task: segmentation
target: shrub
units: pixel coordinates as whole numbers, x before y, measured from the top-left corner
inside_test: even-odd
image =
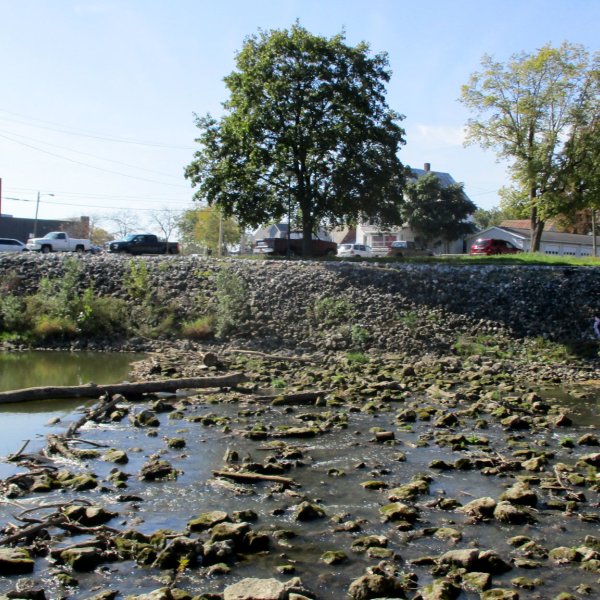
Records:
[[[77,327],[75,323],[67,318],[61,317],[52,317],[43,315],[35,322],[32,333],[38,340],[65,339],[74,337],[77,333]]]
[[[22,299],[13,295],[6,295],[0,299],[0,328],[8,332],[17,332],[23,329],[27,322],[24,312],[24,303]]]
[[[182,336],[189,339],[207,339],[213,337],[215,330],[215,317],[212,315],[208,315],[196,319],[190,322],[186,322],[182,325],[181,332]]]
[[[224,269],[217,274],[215,297],[216,302],[215,319],[215,332],[218,337],[222,337],[239,327],[242,322],[247,319],[250,313],[250,308],[248,300],[248,288],[246,283],[236,274],[228,270]]]

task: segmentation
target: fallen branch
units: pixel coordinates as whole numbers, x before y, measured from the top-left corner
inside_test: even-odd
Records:
[[[296,485],[293,479],[285,477],[270,475],[265,475],[254,473],[243,473],[235,471],[213,471],[213,476],[228,478],[239,481],[246,482],[269,481],[279,483],[286,485]]]
[[[212,377],[170,379],[162,381],[98,385],[90,384],[75,386],[36,387],[10,391],[0,392],[0,404],[49,399],[84,398],[98,398],[105,394],[121,394],[126,397],[130,395],[134,396],[143,394],[163,392],[173,392],[183,389],[197,389],[230,387],[249,380],[243,373],[235,373],[229,375]]]
[[[0,546],[8,545],[23,538],[32,537],[40,531],[48,527],[55,526],[66,521],[67,519],[66,515],[59,514],[52,516],[43,522],[21,530],[13,534],[0,539]]]
[[[269,354],[258,351],[247,350],[239,349],[233,349],[228,352],[228,354],[232,354],[236,353],[241,354],[245,354],[253,356],[257,356],[266,360],[274,360],[287,362],[289,361],[305,363],[312,363],[316,362],[316,359],[308,357],[294,356],[289,356],[277,355]]]
[[[271,399],[274,406],[305,405],[313,405],[320,399],[324,397],[327,393],[326,391],[309,391],[307,392],[302,392],[290,394],[284,394],[273,396],[257,396],[261,399]]]

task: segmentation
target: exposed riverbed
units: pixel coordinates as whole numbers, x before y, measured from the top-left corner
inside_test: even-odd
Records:
[[[597,453],[598,387],[593,383],[534,390],[498,370],[493,376],[455,359],[408,364],[390,357],[371,355],[368,363],[352,364],[341,354],[309,364],[288,360],[275,361],[232,354],[221,368],[248,373],[250,394],[224,390],[142,402],[122,403],[122,417],[87,425],[78,432],[82,439],[102,445],[96,458],[66,460],[54,456],[55,465],[74,473],[93,474],[99,482],[95,489],[74,491],[64,487],[37,494],[25,493],[12,499],[22,509],[80,497],[117,514],[106,524],[119,531],[133,530],[143,538],[164,529],[205,549],[176,555],[181,572],[173,579],[174,571],[109,553],[91,570],[58,565],[46,555],[37,556],[31,578],[51,597],[85,598],[100,590],[116,592],[120,596],[147,594],[169,582],[190,595],[219,594],[244,577],[273,578],[284,581],[298,575],[308,595],[318,598],[345,599],[351,584],[384,560],[379,569],[403,584],[406,597],[426,597],[427,585],[444,581],[454,590],[447,598],[476,599],[486,587],[511,590],[521,598],[549,599],[576,590],[575,598],[597,596],[600,567],[598,483],[594,459],[584,458]],[[214,558],[215,532],[190,529],[190,521],[212,511],[223,511],[229,520],[264,538],[252,550],[233,540],[218,560]],[[162,373],[185,376],[198,367],[199,358],[192,353],[165,355],[138,369],[138,376],[160,379]],[[485,497],[500,505],[504,494],[519,482],[532,494],[512,496],[510,523],[494,512],[463,511],[463,507]],[[443,556],[454,550],[494,551],[498,561],[449,568]],[[264,480],[251,484],[214,476],[214,470],[236,470],[292,478],[292,486]],[[279,404],[261,394],[287,394],[308,390],[326,390],[313,405]],[[86,540],[94,546],[98,534],[65,535],[51,528],[50,548],[66,547]],[[150,481],[141,477],[146,465],[165,460],[172,469],[170,477]],[[486,570],[489,581],[478,591],[467,575]],[[105,453],[111,448],[124,451],[129,462],[116,465]],[[18,576],[0,579],[0,593],[16,589]],[[19,510],[6,503],[0,508],[3,525]],[[59,572],[70,573],[79,585],[65,588]],[[327,551],[339,552],[333,565],[325,563]],[[73,414],[62,423],[65,428],[80,415]],[[56,509],[39,510],[29,514],[38,516]]]

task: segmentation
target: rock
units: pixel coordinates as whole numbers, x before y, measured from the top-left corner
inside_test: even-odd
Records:
[[[202,513],[199,516],[189,521],[187,524],[188,531],[196,532],[207,530],[220,523],[230,520],[228,514],[223,511],[212,511],[208,512]]]
[[[458,511],[466,514],[480,520],[491,518],[497,505],[496,501],[490,497],[483,497],[474,500],[463,506],[456,509]]]
[[[63,512],[70,520],[75,521],[87,527],[92,527],[107,523],[109,521],[118,515],[118,513],[109,511],[99,506],[91,506],[73,505],[65,508]]]
[[[441,580],[436,580],[431,584],[424,586],[420,591],[421,600],[454,600],[461,594],[461,589],[451,582],[442,578]]]
[[[236,583],[225,588],[223,595],[223,600],[288,600],[291,594],[307,594],[306,590],[303,589],[301,582],[298,578],[294,578],[284,583],[274,579],[245,578]]]
[[[459,549],[448,551],[438,558],[438,563],[442,565],[448,565],[454,567],[464,568],[468,571],[474,571],[476,567],[479,555],[479,551],[475,549]]]
[[[177,472],[167,461],[155,459],[149,462],[141,468],[140,478],[147,481],[153,481],[161,479],[177,479]]]
[[[494,514],[493,515],[495,519],[503,523],[512,524],[518,524],[531,523],[535,522],[533,515],[525,509],[514,505],[509,502],[504,501],[499,503],[494,510]]]
[[[513,504],[535,507],[538,501],[537,494],[532,490],[529,487],[526,483],[521,482],[517,482],[500,496],[500,500],[507,501]]]
[[[0,548],[0,574],[8,576],[24,574],[33,572],[34,567],[34,562],[27,550],[19,548]]]
[[[250,526],[247,522],[236,523],[222,522],[213,526],[210,531],[210,542],[217,542],[231,540],[237,548],[239,547],[243,539],[250,530]]]
[[[382,506],[379,511],[383,518],[387,521],[405,521],[409,523],[414,523],[418,516],[418,510],[401,502],[394,502],[389,504]]]
[[[600,453],[592,453],[590,454],[582,455],[577,462],[577,466],[585,467],[590,465],[596,467],[600,467]]]
[[[206,566],[223,562],[227,563],[234,555],[234,544],[232,540],[224,540],[226,541],[212,542],[206,542],[203,546],[203,565]]]
[[[480,600],[519,600],[519,595],[516,591],[508,589],[499,588],[495,588],[482,592],[480,596]]]
[[[71,566],[76,571],[86,572],[94,570],[103,560],[102,552],[98,548],[91,546],[85,546],[87,547],[71,548],[61,551],[59,557],[62,562]]]
[[[347,560],[347,555],[342,551],[328,551],[321,554],[320,560],[326,564],[330,565],[334,565],[339,564]]]
[[[379,547],[383,548],[387,547],[388,542],[387,538],[383,536],[373,535],[363,536],[358,538],[353,541],[351,548],[354,552],[363,552],[372,547]]]
[[[117,464],[125,464],[129,462],[128,455],[124,451],[117,449],[110,449],[102,456],[102,460],[109,462],[113,462]]]
[[[305,501],[297,506],[294,512],[294,519],[298,521],[305,521],[314,520],[326,517],[326,513],[319,505]]]
[[[400,580],[390,575],[372,574],[367,574],[353,581],[350,585],[348,591],[348,596],[353,600],[367,600],[377,598],[406,598],[404,586]]]
[[[467,572],[462,575],[462,585],[466,592],[481,592],[489,588],[491,584],[491,577],[489,573],[471,571],[473,572]]]
[[[126,596],[124,600],[192,600],[192,596],[184,591],[173,588],[165,587],[153,591],[147,594],[131,596]]]
[[[596,435],[588,433],[581,436],[577,441],[577,445],[596,446],[600,446],[600,438]]]
[[[143,410],[136,414],[131,414],[129,418],[133,425],[137,427],[160,427],[160,421],[152,411],[148,410]]]
[[[165,548],[160,551],[152,564],[153,568],[164,569],[175,569],[181,564],[184,559],[187,565],[196,566],[198,554],[202,554],[202,548],[198,542],[187,537],[181,536],[170,540]]]
[[[578,561],[581,559],[581,555],[576,549],[568,547],[557,547],[550,550],[549,554],[549,558],[554,562],[558,564],[565,564]]]

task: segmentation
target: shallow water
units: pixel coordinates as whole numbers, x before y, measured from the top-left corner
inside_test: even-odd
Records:
[[[403,408],[403,403],[391,403],[377,415],[326,408],[275,409],[261,401],[222,399],[207,395],[190,397],[183,411],[185,418],[213,415],[229,417],[229,428],[170,418],[168,413],[157,414],[161,424],[157,431],[132,427],[127,420],[111,425],[89,424],[80,431],[82,438],[128,451],[130,461],[120,469],[131,475],[126,490],[112,489],[106,478],[115,465],[97,459],[78,468],[96,473],[106,490],[77,493],[120,514],[108,525],[151,533],[163,528],[185,533],[186,523],[202,512],[214,510],[234,511],[252,509],[260,516],[251,529],[264,531],[291,530],[297,537],[278,542],[273,535],[269,554],[251,556],[233,565],[230,575],[207,577],[202,569],[188,569],[178,577],[178,586],[192,593],[222,592],[226,586],[244,577],[274,577],[286,580],[292,575],[276,575],[278,565],[294,565],[295,573],[318,598],[344,599],[350,582],[379,560],[350,550],[353,539],[368,534],[386,535],[400,567],[418,573],[420,586],[432,580],[429,568],[412,566],[410,561],[425,555],[437,555],[454,548],[496,549],[506,561],[519,555],[506,541],[510,536],[527,535],[547,548],[580,545],[586,535],[598,535],[598,523],[582,521],[581,513],[598,514],[598,494],[591,494],[570,517],[541,507],[535,525],[509,526],[495,522],[470,524],[461,513],[439,509],[430,503],[437,498],[454,498],[463,504],[481,496],[497,497],[515,481],[514,475],[484,476],[478,471],[440,471],[428,468],[434,458],[452,462],[469,455],[482,455],[482,447],[472,446],[465,452],[438,446],[433,437],[437,432],[430,422],[416,422],[410,429],[397,426],[395,412]],[[348,416],[347,427],[338,428],[313,439],[285,440],[303,451],[303,458],[284,474],[299,484],[288,492],[266,482],[244,487],[251,494],[240,495],[214,481],[213,470],[225,468],[223,457],[228,448],[236,450],[242,458],[263,463],[272,452],[265,442],[248,440],[240,434],[258,422],[272,429],[283,424],[304,424],[295,417],[308,412],[318,415],[327,412]],[[507,452],[507,438],[555,451],[553,462],[575,463],[578,456],[595,450],[578,446],[572,450],[558,445],[558,439],[567,436],[575,438],[599,425],[597,393],[591,387],[581,399],[554,389],[543,392],[548,400],[568,407],[576,419],[573,427],[530,434],[508,433],[492,422],[487,430],[476,429],[474,419],[464,418],[459,434],[489,437],[491,452]],[[367,490],[359,484],[368,480],[382,480],[391,488],[408,482],[418,472],[432,476],[431,491],[415,501],[421,515],[413,531],[400,531],[394,524],[381,522],[378,508],[388,502],[386,490]],[[118,590],[121,595],[147,593],[163,585],[159,580],[163,572],[125,562],[106,564],[92,573],[76,573],[80,585],[73,597],[85,597],[96,586]],[[584,572],[575,565],[557,566],[545,559],[543,569],[517,569],[493,578],[495,586],[509,587],[513,577],[541,578],[544,582],[535,591],[519,590],[520,599],[548,598],[586,582],[598,593],[597,574]],[[177,480],[148,483],[136,476],[151,456],[159,456],[182,471]],[[304,498],[321,503],[329,518],[300,523],[293,519],[293,508]],[[343,513],[363,522],[359,533],[334,532],[330,517]],[[436,527],[454,527],[462,532],[462,540],[455,545],[432,537]],[[325,550],[343,550],[349,558],[344,564],[328,567],[319,560]],[[370,428],[375,426],[395,432],[396,444],[375,443]],[[26,506],[66,499],[64,492],[18,500]],[[164,440],[175,437],[184,438],[187,446],[181,450],[169,449]],[[0,581],[0,593],[14,588],[16,577]],[[121,492],[141,497],[141,502],[118,502]],[[48,567],[50,560],[40,557],[33,579]],[[8,509],[0,507],[0,524],[9,520]],[[50,582],[49,596],[60,595],[60,589]],[[63,429],[78,415],[63,416]],[[460,600],[475,599],[480,595],[462,593]],[[135,413],[147,407],[145,403],[131,405]],[[403,452],[408,460],[399,462],[397,452]],[[68,538],[65,543],[76,543],[81,537]]]
[[[16,390],[30,387],[78,385],[86,384],[92,381],[96,383],[117,383],[126,379],[132,362],[141,359],[143,355],[121,353],[55,352],[27,351],[29,352],[0,353],[0,391]],[[66,400],[60,399],[6,404],[0,404],[0,458],[16,452],[26,440],[30,440],[28,448],[33,451],[40,449],[44,444],[45,436],[54,430],[63,431],[63,426],[59,423],[53,426],[48,425],[50,420],[62,419],[77,412],[90,403],[75,399]],[[4,478],[14,471],[14,466],[0,462],[0,478]]]

